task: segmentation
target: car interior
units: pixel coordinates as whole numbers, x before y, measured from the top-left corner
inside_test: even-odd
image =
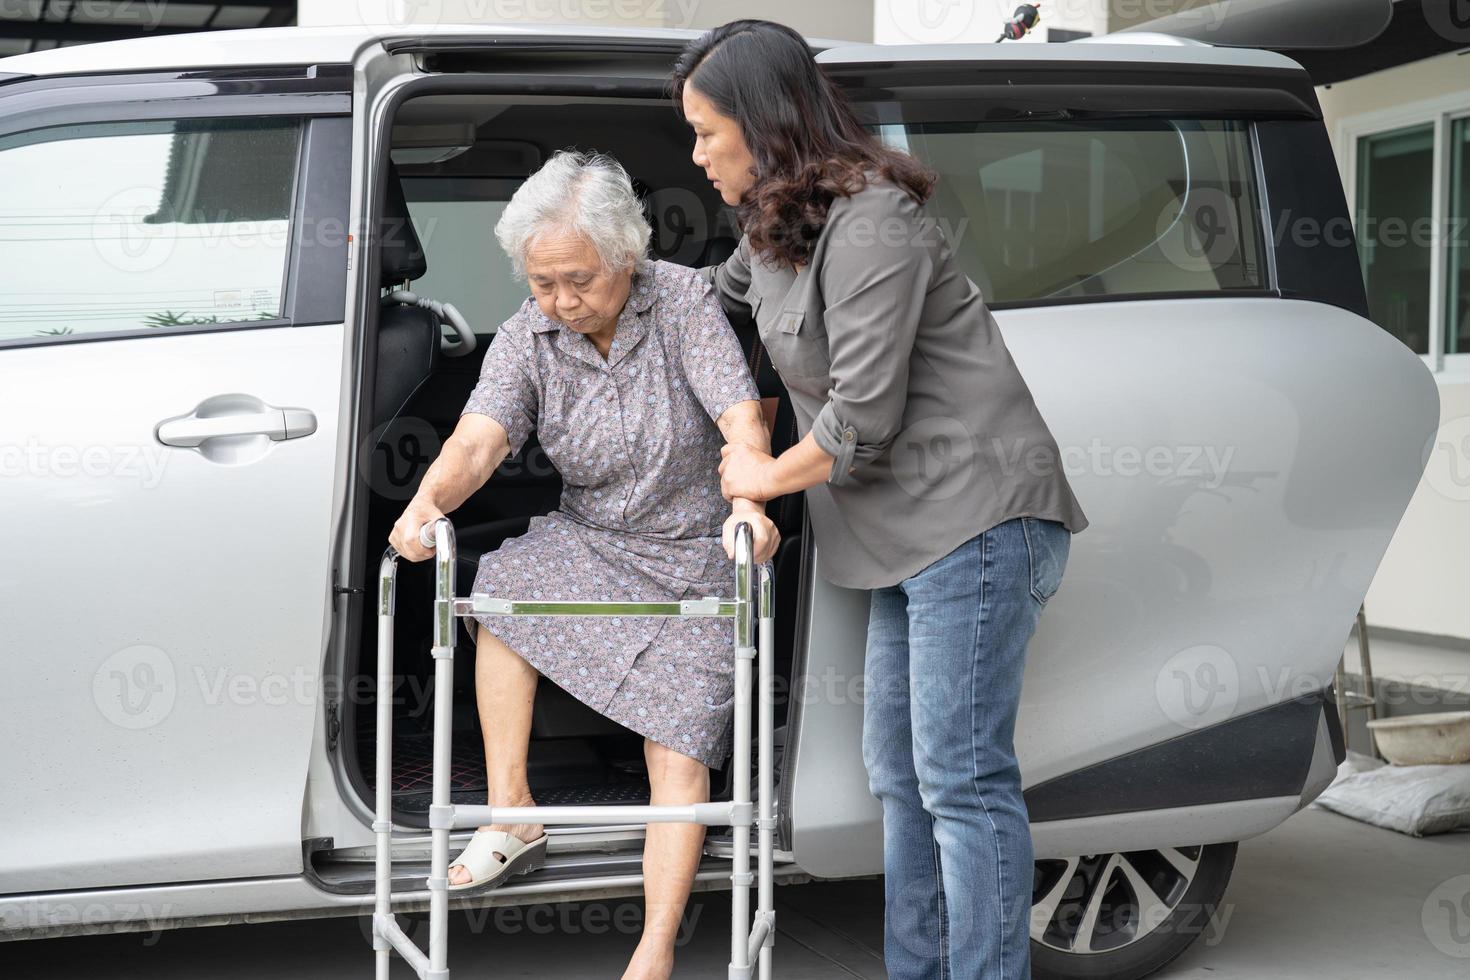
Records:
[[[455,304],[474,329],[478,344],[467,356],[448,356],[441,347],[451,334],[425,306],[385,301],[378,316],[370,437],[363,443],[367,567],[373,575],[393,524],[463,411],[495,329],[530,295],[496,242],[494,223],[517,186],[556,150],[571,147],[610,153],[629,171],[652,224],[654,257],[698,267],[721,262],[739,240],[718,196],[691,158],[689,129],[666,102],[456,95],[423,96],[405,101],[394,121],[381,245],[381,286]],[[528,765],[531,793],[540,805],[644,804],[650,798],[641,736],[604,717],[542,677],[533,709]],[[396,597],[393,786],[394,820],[426,827],[431,785],[434,662],[430,652],[434,563],[399,560]],[[456,592],[468,596],[481,556],[526,530],[530,518],[557,507],[561,480],[533,434],[520,453],[507,458],[490,480],[451,515],[457,538]],[[783,539],[772,562],[776,600],[776,773],[781,773],[780,745],[792,667],[802,566],[803,501],[798,493],[767,505]],[[474,686],[475,650],[459,617],[455,624],[452,802],[486,803],[485,763]],[[732,322],[761,390],[776,454],[796,441],[796,418],[750,322]],[[343,724],[347,769],[367,802],[374,793],[374,707],[362,698],[345,698]],[[354,607],[359,630],[347,679],[369,691],[376,673],[377,605],[369,599]],[[733,773],[729,765],[710,774],[712,799],[729,799]]]

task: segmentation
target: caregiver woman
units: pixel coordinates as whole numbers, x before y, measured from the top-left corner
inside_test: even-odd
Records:
[[[884,813],[885,961],[892,980],[932,978],[1028,979],[1033,852],[1013,740],[1026,648],[1045,603],[1058,590],[1073,534],[1088,525],[1060,465],[1058,449],[976,285],[957,267],[942,232],[923,206],[938,176],[906,154],[886,148],[862,129],[797,32],[776,23],[742,19],[715,29],[689,43],[673,71],[674,100],[694,132],[693,158],[739,217],[743,236],[730,260],[704,270],[730,313],[754,316],[761,337],[789,393],[803,438],[777,459],[741,444],[723,446],[722,493],[763,500],[804,488],[822,576],[839,586],[871,590],[862,751],[871,787]]]

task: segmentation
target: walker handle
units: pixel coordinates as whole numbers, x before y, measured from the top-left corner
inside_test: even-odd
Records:
[[[431,521],[422,525],[419,532],[419,542],[423,547],[431,549],[435,547],[435,538],[434,529],[436,521]]]

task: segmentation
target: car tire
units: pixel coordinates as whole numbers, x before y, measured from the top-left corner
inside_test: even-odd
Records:
[[[1031,952],[1033,980],[1136,980],[1154,973],[1178,957],[1202,934],[1217,943],[1230,916],[1221,903],[1234,866],[1237,842],[1223,843],[1037,861],[1034,879]]]

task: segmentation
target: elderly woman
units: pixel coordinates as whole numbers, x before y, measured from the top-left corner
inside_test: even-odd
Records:
[[[729,592],[734,529],[741,520],[753,524],[756,560],[768,559],[778,538],[760,503],[722,497],[718,467],[726,441],[769,449],[757,392],[738,342],[711,287],[692,269],[646,257],[651,232],[627,174],[608,157],[563,151],[555,155],[513,195],[494,231],[532,294],[496,333],[457,427],[391,532],[390,543],[410,561],[429,558],[418,529],[462,504],[535,431],[565,483],[559,507],[481,559],[472,591],[515,599],[667,601]],[[729,758],[733,697],[732,625],[722,619],[483,617],[463,621],[477,644],[476,679],[491,806],[532,806],[526,763],[533,697],[540,674],[607,717],[643,736],[653,804],[685,805],[709,800],[709,771]],[[675,937],[701,853],[705,828],[697,824],[656,822],[648,827],[643,862],[647,907],[643,935],[625,977],[668,977],[672,967]],[[534,869],[543,863],[547,837],[538,825],[481,826],[450,869],[450,889],[475,887]]]

